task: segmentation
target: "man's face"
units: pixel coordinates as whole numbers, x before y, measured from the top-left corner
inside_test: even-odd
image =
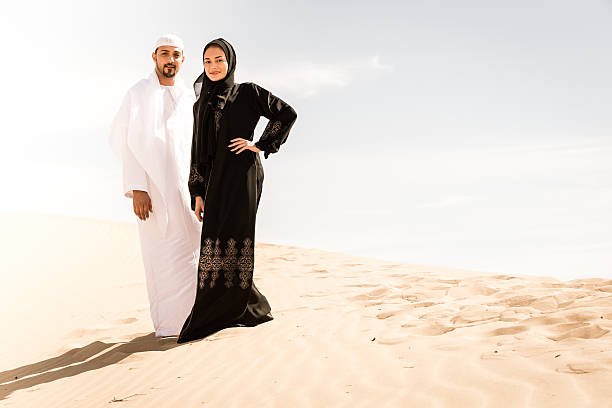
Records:
[[[167,78],[173,78],[179,71],[184,59],[184,57],[181,49],[171,46],[159,46],[152,56],[155,63],[157,72]]]

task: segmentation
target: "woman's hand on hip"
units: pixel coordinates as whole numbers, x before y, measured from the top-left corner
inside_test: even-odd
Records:
[[[253,142],[242,138],[235,138],[230,141],[231,142],[228,146],[232,152],[239,154],[246,150],[250,150],[258,154],[261,150],[255,146]]]

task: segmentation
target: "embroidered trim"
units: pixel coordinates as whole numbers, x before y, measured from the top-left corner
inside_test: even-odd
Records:
[[[204,182],[204,178],[199,172],[196,166],[191,166],[190,170],[189,183],[193,183],[197,182],[199,183]]]
[[[243,239],[243,244],[238,257],[237,243],[235,239],[231,238],[228,240],[225,250],[225,256],[222,255],[221,242],[218,238],[213,242],[211,238],[206,238],[201,249],[201,254],[199,264],[199,288],[202,289],[206,286],[213,288],[221,276],[221,271],[223,271],[224,285],[228,288],[233,288],[237,270],[238,271],[239,285],[242,289],[249,289],[252,278],[254,263],[254,248],[253,241],[249,238]]]
[[[242,256],[238,260],[238,268],[240,271],[239,275],[240,279],[240,287],[243,289],[248,289],[250,282],[249,282],[252,276],[252,272],[254,267],[254,258],[253,253],[252,242],[249,238],[245,238],[243,247],[241,251]]]
[[[233,286],[233,280],[234,278],[237,260],[237,256],[236,241],[233,239],[229,239],[226,250],[226,256],[224,260],[224,267],[225,285],[228,289]]]
[[[275,135],[278,134],[282,127],[282,122],[277,120],[278,121],[270,121],[264,130],[263,135],[262,133],[262,138],[265,137],[265,138],[270,137],[274,138]]]

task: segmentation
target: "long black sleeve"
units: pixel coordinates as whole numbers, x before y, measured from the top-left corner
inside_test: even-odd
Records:
[[[205,197],[207,182],[210,175],[207,167],[205,166],[197,165],[192,163],[190,167],[190,172],[188,182],[188,186],[191,198],[191,204],[192,210],[195,210],[195,197],[199,196],[203,198]]]
[[[252,86],[253,96],[253,100],[260,115],[269,119],[269,122],[260,138],[254,145],[264,152],[265,159],[272,153],[276,153],[287,138],[291,129],[297,118],[297,114],[293,108],[267,90],[255,84],[248,84]]]

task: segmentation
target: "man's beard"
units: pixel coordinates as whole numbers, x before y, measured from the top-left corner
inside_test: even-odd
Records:
[[[160,70],[158,65],[158,70],[164,77],[169,78],[173,78],[176,74],[176,67],[171,64],[165,64]]]

